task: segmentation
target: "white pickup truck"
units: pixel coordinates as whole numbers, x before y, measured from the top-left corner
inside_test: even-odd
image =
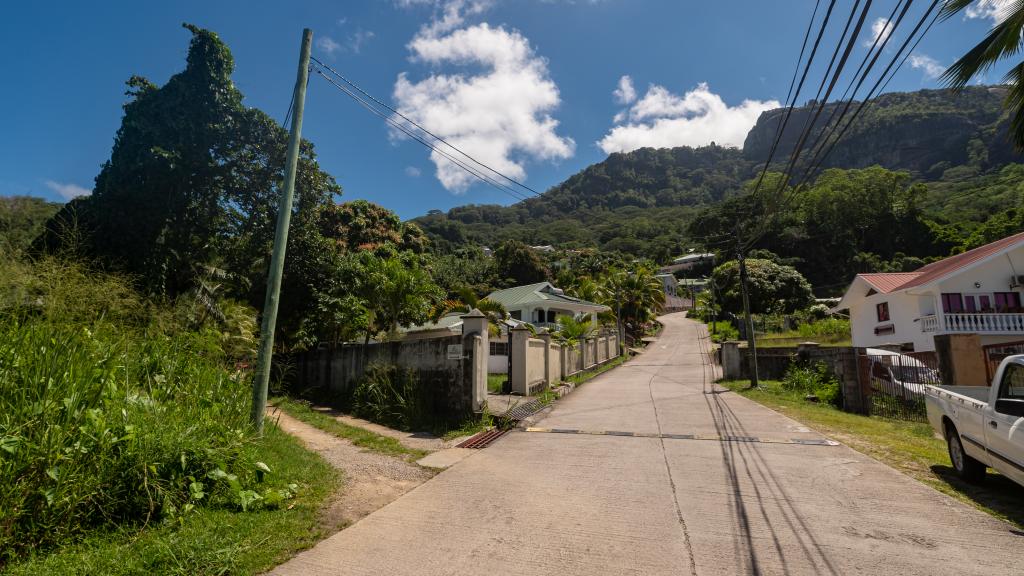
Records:
[[[928,418],[933,428],[946,439],[951,462],[957,473],[967,481],[978,482],[984,478],[986,468],[990,466],[1019,484],[1024,485],[1024,355],[1014,355],[1003,360],[990,387],[962,386],[926,386],[925,396]]]

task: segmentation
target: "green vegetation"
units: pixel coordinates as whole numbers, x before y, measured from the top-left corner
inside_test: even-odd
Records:
[[[709,324],[709,332],[713,341],[718,343],[728,341],[737,341],[740,337],[739,331],[733,326],[731,322],[725,321],[714,321]]]
[[[171,306],[143,299],[119,276],[90,271],[79,264],[49,258],[31,263],[0,259],[0,447],[0,561],[16,573],[60,572],[65,565],[100,566],[109,552],[129,548],[139,554],[110,573],[147,573],[151,567],[170,573],[220,573],[225,566],[247,566],[258,572],[285,553],[309,544],[315,513],[302,511],[314,507],[334,485],[326,465],[274,431],[262,439],[252,435],[248,424],[249,374],[233,368],[251,349],[239,324],[247,324],[244,310],[213,320],[194,296],[183,296]],[[285,528],[284,538],[270,547],[258,547],[248,525],[260,523],[256,517],[277,518]],[[200,550],[211,541],[223,544],[214,550]]]
[[[0,254],[17,254],[27,249],[43,229],[44,224],[60,209],[60,204],[49,202],[40,198],[24,196],[7,196],[0,198]]]
[[[504,383],[508,378],[507,374],[488,374],[488,393],[501,394]]]
[[[909,422],[864,416],[844,412],[828,404],[807,402],[801,392],[786,389],[779,381],[761,381],[758,389],[748,390],[749,381],[726,381],[721,384],[744,396],[808,425],[818,431],[892,467],[938,490],[1024,528],[1024,491],[1010,480],[990,470],[984,484],[974,485],[960,480],[950,466],[945,443],[935,437],[930,426],[925,423]]]
[[[5,574],[12,576],[32,576],[40,574],[75,575],[140,576],[154,574],[186,576],[243,575],[261,574],[299,551],[315,544],[331,528],[320,523],[321,506],[336,490],[341,480],[337,472],[317,455],[304,449],[299,442],[272,426],[268,426],[259,446],[260,458],[272,468],[277,476],[288,479],[298,485],[297,495],[284,507],[255,510],[243,513],[220,507],[197,507],[180,521],[151,523],[144,528],[130,523],[121,527],[91,531],[78,542],[66,545],[53,552],[38,549],[6,566]]]
[[[813,298],[810,286],[805,278],[792,267],[777,264],[772,261],[752,258],[747,260],[749,301],[751,313],[790,313],[804,308],[809,305]],[[719,290],[720,304],[724,310],[739,312],[743,310],[739,277],[739,266],[737,261],[729,261],[715,268],[711,278]]]
[[[355,445],[382,454],[399,457],[409,461],[415,461],[427,455],[427,451],[409,448],[405,446],[397,439],[379,434],[363,428],[346,424],[338,420],[328,413],[313,409],[309,403],[282,397],[271,399],[270,404],[282,410],[286,413],[295,418],[333,435],[350,441]]]

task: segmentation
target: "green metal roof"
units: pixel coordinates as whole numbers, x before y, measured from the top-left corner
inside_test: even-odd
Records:
[[[607,310],[606,306],[590,302],[570,296],[553,292],[556,288],[548,281],[534,284],[514,287],[493,292],[486,298],[501,303],[506,309],[513,310],[529,306],[558,304],[559,303],[572,304],[578,307],[591,307],[598,311]]]

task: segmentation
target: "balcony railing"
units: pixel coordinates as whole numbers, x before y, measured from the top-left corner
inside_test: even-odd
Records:
[[[933,315],[924,316],[920,319],[922,332],[973,333],[1024,333],[1024,314],[1020,313],[946,313],[941,316]]]

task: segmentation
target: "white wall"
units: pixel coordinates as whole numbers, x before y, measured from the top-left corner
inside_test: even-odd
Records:
[[[939,293],[984,294],[1014,291],[1020,293],[1022,289],[1018,287],[1011,290],[1009,286],[1011,276],[1018,275],[1024,275],[1024,246],[995,258],[939,284]],[[981,284],[976,288],[975,283]]]
[[[508,374],[508,355],[490,355],[488,361],[488,374]]]
[[[881,345],[913,343],[915,351],[929,351],[934,350],[932,335],[921,332],[920,314],[921,306],[919,297],[902,293],[882,294],[878,293],[861,300],[850,308],[852,340],[853,345],[857,347],[876,347]],[[883,302],[888,302],[890,318],[889,322],[878,322],[876,305]],[[876,335],[874,328],[891,323],[896,331],[892,334]],[[865,292],[869,289],[864,287]]]

